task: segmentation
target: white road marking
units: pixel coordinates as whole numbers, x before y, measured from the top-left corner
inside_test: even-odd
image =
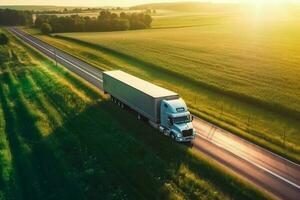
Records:
[[[217,142],[210,140],[204,136],[201,136],[203,135],[197,133],[196,135],[197,135],[202,138],[209,142],[214,144],[215,145],[229,152],[246,161],[250,163],[258,168],[263,170],[276,177],[293,186],[300,190],[300,186],[293,182],[283,177],[260,165],[248,159],[237,154],[230,150],[225,148]]]
[[[69,61],[58,55],[55,56],[57,57],[71,65],[84,73],[87,74],[100,82],[104,82],[101,79],[95,76],[89,72],[77,66]],[[21,34],[16,31],[12,29],[11,29],[14,33],[27,40],[31,42],[48,52],[52,54],[53,55],[55,55],[54,52],[53,52],[46,48],[42,46],[30,39]]]
[[[217,128],[221,130],[227,134],[228,134],[239,139],[248,144],[252,146],[254,146],[260,149],[260,150],[265,151],[273,155],[273,156],[283,160],[298,167],[300,167],[300,165],[294,162],[279,155],[273,152],[271,152],[271,151],[260,146],[246,140],[231,133],[211,123],[201,119],[198,117],[193,115],[193,117],[208,124]]]

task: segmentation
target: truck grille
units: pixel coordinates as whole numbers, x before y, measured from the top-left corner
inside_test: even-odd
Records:
[[[190,130],[183,130],[182,133],[183,137],[186,137],[194,135],[193,134],[193,129],[188,129]]]

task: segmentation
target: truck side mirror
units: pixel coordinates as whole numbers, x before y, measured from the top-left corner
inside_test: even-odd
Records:
[[[191,116],[191,121],[195,120],[194,119],[194,116],[192,114]]]

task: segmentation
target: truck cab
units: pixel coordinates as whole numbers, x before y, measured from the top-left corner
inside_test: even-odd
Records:
[[[179,142],[188,142],[194,139],[195,137],[195,131],[193,128],[192,122],[193,118],[188,110],[186,105],[183,99],[179,98],[178,99],[168,100],[162,100],[161,102],[160,113],[160,117],[161,121],[159,130],[160,129],[165,135],[167,135],[171,137],[175,140]]]

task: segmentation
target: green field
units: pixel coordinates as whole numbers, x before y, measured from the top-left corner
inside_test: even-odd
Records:
[[[0,194],[0,199],[129,199],[265,199],[269,198],[264,194],[207,158],[196,150],[184,145],[177,144],[162,135],[152,136],[158,133],[147,124],[136,120],[134,115],[121,109],[105,99],[101,93],[76,76],[60,67],[55,67],[54,63],[24,44],[10,36],[11,43],[7,46],[0,46]]]
[[[153,29],[147,30],[120,32],[92,33],[71,33],[59,34],[53,37],[39,35],[35,30],[26,30],[45,40],[73,54],[102,69],[121,69],[145,79],[178,92],[187,102],[193,113],[267,148],[298,162],[300,161],[300,123],[300,73],[299,68],[300,60],[299,56],[300,52],[300,27],[295,25],[300,23],[300,12],[299,7],[287,7],[283,9],[274,9],[261,13],[257,13],[250,9],[229,7],[224,11],[214,8],[213,12],[208,9],[202,12],[184,12],[174,11],[158,13],[153,24]]]

